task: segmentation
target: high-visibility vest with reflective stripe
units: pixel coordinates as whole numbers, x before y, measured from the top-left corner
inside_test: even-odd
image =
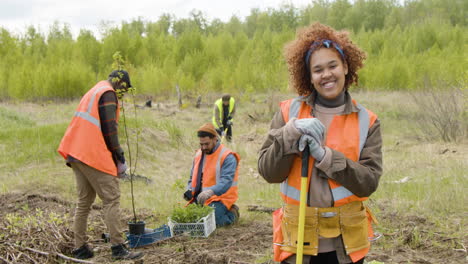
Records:
[[[196,186],[198,174],[197,174],[199,166],[203,166],[202,187],[201,191],[212,189],[218,182],[221,176],[221,169],[225,159],[229,154],[233,154],[237,161],[237,166],[231,187],[223,194],[219,196],[214,195],[208,199],[205,203],[207,205],[215,201],[221,201],[225,205],[228,210],[230,210],[232,205],[238,200],[238,175],[240,159],[239,155],[220,144],[216,151],[213,153],[205,156],[203,164],[199,164],[202,156],[202,151],[198,150],[194,159],[194,165],[191,177],[192,194],[195,195],[194,191]]]
[[[215,100],[215,105],[216,105],[219,111],[219,117],[222,122],[223,118],[223,105],[222,98],[221,98],[216,101]],[[229,103],[229,114],[233,111],[235,103],[235,99],[232,97],[231,96]],[[219,127],[216,121],[215,112],[215,110],[212,111],[214,111],[213,115],[212,120],[213,125],[218,129]]]
[[[107,147],[101,129],[99,111],[98,106],[100,97],[107,91],[114,91],[111,85],[108,81],[100,81],[82,97],[74,116],[61,141],[58,151],[65,159],[70,156],[98,170],[112,175],[117,177],[117,171],[116,166],[112,158],[112,154]],[[119,113],[119,107],[117,103],[116,117],[118,121]]]
[[[375,114],[358,104],[353,99],[353,102],[359,110],[356,114],[355,112],[345,115],[334,116],[331,122],[327,132],[325,145],[344,154],[348,158],[354,161],[358,161],[361,152],[367,138],[369,127],[371,127],[377,118]],[[287,180],[280,184],[280,188],[283,199],[286,203],[299,204],[300,197],[301,157],[295,157]],[[311,118],[312,107],[297,98],[281,102],[281,110],[284,121],[288,122],[290,118],[295,117],[299,119],[304,118]],[[367,199],[367,197],[358,197],[343,186],[330,178],[328,181],[331,189],[335,207],[354,201],[362,201]],[[309,166],[309,171],[308,184],[310,184],[310,178],[313,166]],[[309,164],[313,164],[314,159],[311,155]]]
[[[327,131],[326,140],[325,145],[344,154],[348,158],[354,161],[358,161],[359,157],[367,138],[369,128],[373,125],[377,117],[376,115],[353,100],[353,104],[360,110],[346,115],[334,116]],[[287,179],[280,184],[281,195],[285,203],[299,205],[300,201],[300,194],[301,168],[302,164],[301,157],[296,156]],[[301,100],[302,97],[280,102],[281,111],[283,118],[286,123],[292,118],[295,117],[299,119],[312,117],[312,107]],[[364,201],[368,197],[359,197],[355,195],[349,190],[332,179],[328,179],[329,184],[334,202],[334,208],[355,201]],[[279,246],[274,245],[274,255],[276,261],[281,261],[294,254],[293,253],[282,251]],[[349,254],[353,262],[363,258],[368,252],[370,248],[366,248]],[[309,159],[309,164],[313,164],[309,168],[307,186],[310,186],[311,177],[313,165],[315,161],[312,155]],[[370,222],[371,217],[368,217],[369,223],[369,236],[374,236]],[[281,229],[275,230],[275,236],[281,238]],[[281,219],[277,217],[276,222]],[[273,226],[281,226],[276,224]]]

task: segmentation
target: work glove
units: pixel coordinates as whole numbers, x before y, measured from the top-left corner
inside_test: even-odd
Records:
[[[298,131],[305,135],[307,135],[312,136],[321,146],[321,144],[323,140],[325,127],[324,126],[317,118],[305,118],[303,119],[296,119],[294,122],[295,127],[299,130]]]
[[[203,205],[206,201],[208,199],[215,194],[213,190],[207,190],[202,192],[197,196],[197,203],[201,205]]]
[[[226,125],[228,126],[232,126],[233,124],[232,120],[227,120]]]
[[[130,179],[130,175],[125,172],[124,173],[118,174],[118,178],[122,180],[126,180]]]
[[[123,178],[127,177],[126,174],[127,166],[125,162],[121,163],[123,162],[117,161],[117,173],[119,178]]]
[[[322,160],[325,154],[325,150],[315,138],[309,135],[304,135],[303,134],[299,140],[299,150],[302,152],[308,144],[309,148],[310,154],[313,157],[319,162]]]
[[[221,138],[222,137],[224,136],[224,127],[219,127],[219,131],[218,129],[217,131]]]
[[[191,200],[193,196],[192,195],[192,191],[190,190],[186,190],[188,191],[184,192],[183,197],[186,201],[190,201]]]

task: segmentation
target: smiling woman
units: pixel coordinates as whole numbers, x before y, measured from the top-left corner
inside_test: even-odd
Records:
[[[258,164],[260,173],[268,183],[280,183],[281,196],[286,206],[274,212],[273,222],[274,260],[283,263],[309,263],[362,263],[370,248],[369,239],[374,237],[371,224],[374,218],[370,209],[362,203],[376,190],[382,171],[382,163],[380,123],[376,115],[353,100],[348,92],[349,85],[358,81],[357,70],[362,67],[365,55],[348,37],[347,32],[339,32],[318,22],[298,32],[297,38],[286,46],[285,53],[290,75],[290,86],[301,96],[280,103],[280,109],[273,118],[268,136],[261,149]],[[312,170],[307,166],[312,163]],[[304,224],[307,218],[308,224]]]

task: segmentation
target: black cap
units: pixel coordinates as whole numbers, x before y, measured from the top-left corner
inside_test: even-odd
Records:
[[[119,80],[123,81],[127,84],[127,88],[128,88],[132,87],[129,76],[128,72],[124,70],[113,70],[109,75],[110,78],[119,78]]]

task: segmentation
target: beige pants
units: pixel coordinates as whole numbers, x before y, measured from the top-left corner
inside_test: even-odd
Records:
[[[105,223],[110,234],[110,242],[114,245],[124,243],[120,226],[120,216],[119,207],[120,191],[118,178],[95,169],[81,162],[72,162],[70,163],[75,174],[78,198],[74,219],[74,231],[75,247],[78,248],[86,243],[86,236],[88,216],[97,194],[102,201],[103,205],[103,211]]]

